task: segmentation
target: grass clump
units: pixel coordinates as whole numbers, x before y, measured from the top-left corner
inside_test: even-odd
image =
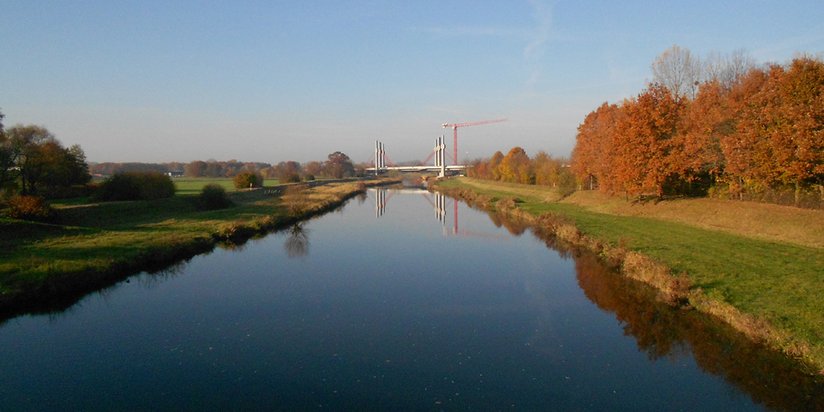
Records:
[[[175,193],[175,186],[170,177],[161,173],[153,172],[127,172],[123,173],[118,173],[105,180],[100,186],[96,195],[99,200],[106,201],[137,200],[147,200],[167,198],[172,197]]]
[[[203,187],[209,184],[216,184],[224,188],[227,193],[233,192],[237,189],[234,186],[233,179],[228,177],[218,178],[212,178],[198,177],[194,178],[181,177],[172,179],[176,187],[176,195],[197,195],[202,191]]]
[[[24,195],[17,195],[8,200],[8,208],[6,213],[9,218],[42,222],[47,222],[55,220],[56,214],[55,210],[46,202],[44,198],[38,196]]]
[[[226,208],[232,205],[231,201],[228,197],[224,188],[217,184],[206,184],[201,191],[198,197],[198,207],[202,210],[213,210]]]
[[[236,175],[233,180],[235,187],[239,189],[250,188],[255,188],[262,187],[264,180],[262,176],[258,174],[250,172],[241,172]]]

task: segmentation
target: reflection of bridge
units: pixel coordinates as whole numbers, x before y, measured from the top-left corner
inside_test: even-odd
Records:
[[[391,198],[397,194],[410,195],[420,195],[426,199],[428,203],[432,206],[437,220],[441,222],[444,236],[452,235],[461,236],[496,238],[504,238],[503,236],[492,234],[487,234],[472,232],[464,230],[459,230],[459,215],[458,200],[453,198],[452,201],[452,229],[451,234],[446,227],[447,222],[448,198],[441,193],[435,192],[431,192],[421,189],[404,189],[394,190],[382,188],[375,188],[375,208],[376,218],[380,218],[384,215],[388,203]]]
[[[387,160],[386,149],[382,142],[376,141],[375,146],[374,166],[366,169],[368,172],[372,172],[376,175],[389,171],[412,172],[437,172],[440,177],[445,177],[449,171],[455,172],[466,170],[466,165],[446,165],[446,147],[444,137],[441,136],[436,139],[434,148],[430,158],[434,158],[434,165],[428,166],[387,166]],[[429,161],[429,157],[424,162]],[[453,160],[457,163],[456,159]]]

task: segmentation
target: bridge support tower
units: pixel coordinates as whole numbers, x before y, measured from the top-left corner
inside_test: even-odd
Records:
[[[436,139],[435,144],[434,150],[435,154],[434,158],[435,160],[435,166],[439,168],[439,177],[446,177],[446,172],[445,149],[446,147],[444,143],[444,136],[442,135]]]
[[[385,147],[382,142],[376,141],[375,144],[375,157],[374,161],[375,167],[375,176],[379,175],[381,170],[387,166],[385,161],[386,157],[386,152]]]

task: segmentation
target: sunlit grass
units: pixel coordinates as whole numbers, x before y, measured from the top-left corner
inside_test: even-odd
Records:
[[[176,187],[176,194],[181,195],[187,195],[198,194],[206,184],[216,184],[222,187],[228,192],[240,191],[234,185],[233,178],[216,178],[198,177],[194,178],[190,177],[177,177],[172,179]],[[273,186],[279,184],[279,180],[268,178],[264,180],[264,186]]]
[[[228,192],[236,191],[232,178],[202,178],[180,177],[172,178],[176,188],[176,194],[181,195],[188,195],[200,193],[203,187],[209,184],[216,184],[224,188]],[[265,184],[275,184],[272,182],[266,181]]]

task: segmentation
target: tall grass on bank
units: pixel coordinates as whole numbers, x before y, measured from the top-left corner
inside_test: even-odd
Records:
[[[481,187],[463,179],[454,179],[438,184],[439,188],[478,198],[486,207],[508,209],[532,219],[536,225],[554,215],[570,224],[556,227],[556,233],[606,255],[619,258],[625,272],[650,273],[663,270],[664,276],[652,276],[656,281],[641,279],[659,288],[671,287],[693,306],[723,319],[754,339],[758,339],[789,354],[802,358],[820,370],[824,370],[824,301],[821,296],[824,279],[824,250],[814,247],[763,240],[731,233],[711,230],[683,223],[639,216],[622,216],[595,212],[579,205],[549,201],[535,194],[530,186],[523,190],[517,185],[498,185],[486,183]]]

